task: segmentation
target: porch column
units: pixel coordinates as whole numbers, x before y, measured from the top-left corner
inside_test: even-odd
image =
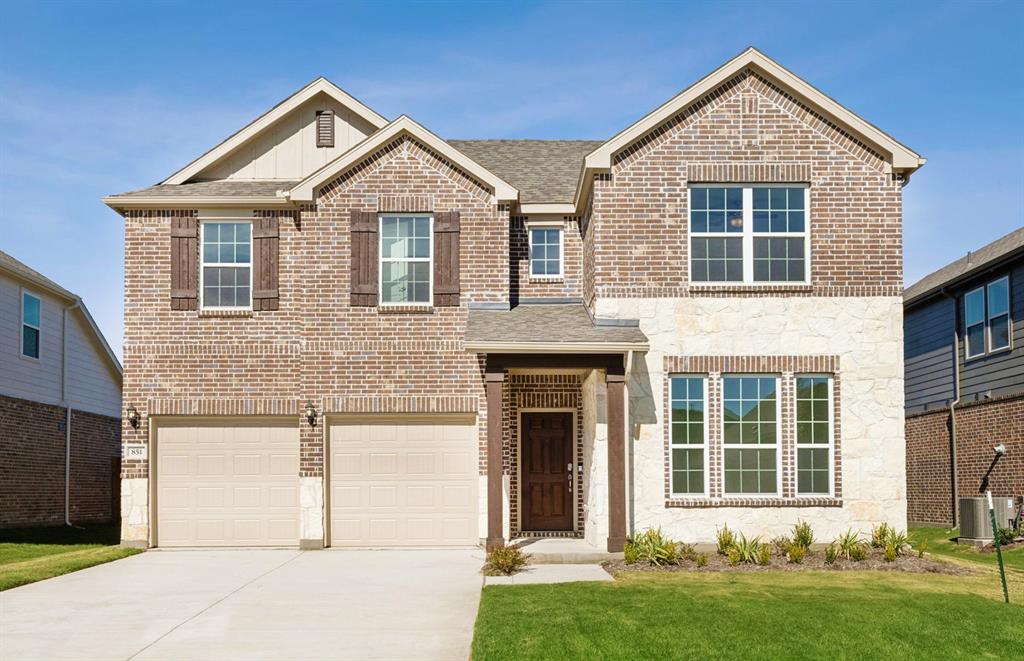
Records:
[[[606,375],[607,397],[607,416],[608,486],[609,505],[608,510],[608,530],[607,551],[613,553],[623,552],[626,532],[625,509],[625,422],[624,417],[625,409],[624,394],[625,376],[610,370]]]
[[[486,547],[487,551],[503,546],[503,482],[502,459],[502,441],[503,391],[504,371],[485,373],[487,408],[487,499],[488,517]]]

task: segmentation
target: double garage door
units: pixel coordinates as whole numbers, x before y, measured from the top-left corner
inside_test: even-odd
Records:
[[[331,424],[328,466],[328,544],[341,547],[462,546],[478,544],[478,486],[476,426],[469,422],[435,421],[424,419]],[[156,544],[160,546],[297,546],[299,539],[298,457],[299,453],[298,428],[292,423],[232,419],[203,421],[179,419],[157,425],[155,480]]]

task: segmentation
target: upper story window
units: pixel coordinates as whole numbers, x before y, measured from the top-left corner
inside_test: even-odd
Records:
[[[689,189],[690,211],[690,282],[737,284],[787,282],[808,283],[809,277],[808,187],[795,186],[694,186]]]
[[[428,215],[382,215],[380,219],[380,282],[381,304],[430,304],[432,293],[432,217]]]
[[[28,358],[39,359],[40,355],[41,323],[41,299],[27,292],[22,292],[21,319],[21,355]]]
[[[979,357],[987,353],[1006,349],[1011,347],[1009,303],[1009,279],[1005,276],[968,292],[964,297],[965,349],[967,358]]]
[[[564,240],[562,226],[534,226],[529,228],[529,242],[530,274],[531,278],[559,278],[563,276],[563,259],[564,253],[563,246]]]
[[[201,304],[204,309],[251,308],[252,271],[251,234],[252,224],[248,221],[230,221],[226,222],[202,222],[202,240],[200,276]]]

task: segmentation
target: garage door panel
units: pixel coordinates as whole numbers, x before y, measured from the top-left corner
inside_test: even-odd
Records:
[[[263,426],[244,421],[192,426],[157,426],[157,543],[161,546],[264,546],[297,545],[299,536],[298,469],[298,429],[294,426]]]
[[[377,424],[336,424],[330,428],[330,501],[331,544],[335,546],[468,546],[478,544],[478,446],[477,427],[473,424],[388,423]]]

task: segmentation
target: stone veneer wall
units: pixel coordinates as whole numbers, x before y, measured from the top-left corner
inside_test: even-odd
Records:
[[[798,520],[810,521],[819,540],[830,540],[850,527],[865,531],[883,521],[902,529],[906,527],[905,457],[903,419],[902,304],[899,297],[851,298],[827,297],[769,298],[696,298],[674,299],[597,299],[597,313],[604,318],[637,318],[650,340],[651,351],[635,358],[628,382],[629,431],[639,424],[640,435],[632,441],[632,527],[637,530],[655,526],[684,541],[713,543],[716,528],[726,524],[743,534],[772,536],[784,533]],[[836,356],[839,367],[839,425],[842,454],[841,470],[842,502],[817,507],[773,502],[770,507],[730,506],[721,502],[712,507],[668,507],[665,495],[666,467],[664,418],[665,358],[676,356]]]

